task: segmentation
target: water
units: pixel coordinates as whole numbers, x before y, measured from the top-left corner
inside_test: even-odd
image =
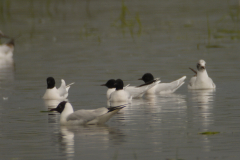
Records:
[[[52,0],[42,1],[26,0],[22,2],[15,0],[2,0],[0,4],[0,29],[6,34],[17,38],[14,54],[15,66],[0,69],[0,159],[136,159],[182,159],[186,160],[201,159],[238,159],[239,155],[240,121],[239,98],[239,63],[240,57],[238,53],[240,48],[239,13],[239,2],[234,0],[194,1],[187,0],[181,1],[149,1],[135,0],[130,2],[114,1],[78,1],[74,0],[66,1],[62,0],[56,1]],[[75,110],[82,109],[91,109],[107,106],[105,94],[106,88],[99,86],[111,78],[122,78],[126,84],[137,85],[144,83],[138,80],[145,72],[150,72],[156,77],[160,77],[163,82],[169,82],[186,75],[187,79],[185,84],[173,94],[150,97],[134,100],[131,106],[123,110],[103,126],[89,126],[61,127],[58,122],[59,115],[53,115],[43,111],[47,110],[42,99],[46,86],[46,78],[53,75],[59,87],[61,78],[65,79],[67,83],[76,82],[70,89],[69,99]],[[217,86],[216,91],[189,91],[186,84],[194,73],[187,68],[195,68],[198,59],[204,59],[207,63],[207,71]],[[198,133],[207,131],[220,133],[213,135],[202,135]]]

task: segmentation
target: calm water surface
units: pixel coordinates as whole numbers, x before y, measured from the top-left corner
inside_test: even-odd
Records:
[[[15,0],[2,0],[0,4],[0,29],[6,34],[17,38],[14,54],[15,66],[0,67],[0,159],[20,160],[33,159],[65,159],[69,160],[78,159],[139,159],[187,160],[240,159],[240,110],[239,103],[240,87],[239,82],[240,18],[240,9],[238,0],[227,0],[200,1],[192,0],[152,1],[135,0],[128,2],[112,0],[101,1],[51,0],[42,1],[32,0],[19,1]],[[185,84],[173,94],[149,97],[133,100],[132,105],[124,109],[103,126],[88,126],[60,127],[59,122],[59,115],[42,112],[48,109],[42,99],[46,86],[46,78],[53,75],[59,87],[61,78],[65,79],[67,83],[76,82],[70,89],[69,99],[75,110],[82,109],[91,109],[107,106],[106,97],[106,88],[99,86],[111,78],[122,78],[126,84],[137,85],[144,83],[138,80],[145,72],[150,72],[156,77],[160,77],[162,82],[169,82],[177,79],[184,75],[188,76]],[[198,59],[204,59],[207,63],[207,71],[217,85],[216,91],[209,90],[189,91],[187,87],[188,80],[195,74],[187,68],[195,68]],[[207,132],[220,132],[214,135],[202,135],[198,133]]]

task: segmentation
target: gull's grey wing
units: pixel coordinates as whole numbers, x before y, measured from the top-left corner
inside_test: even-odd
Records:
[[[157,92],[155,93],[161,93],[159,94],[168,93],[172,93],[174,92],[180,87],[184,84],[184,80],[186,79],[186,76],[184,76],[179,79],[170,83],[162,83],[158,84],[158,85],[155,91]]]
[[[80,120],[84,122],[88,122],[96,118],[97,117],[102,115],[108,112],[108,109],[103,107],[101,108],[99,108],[95,110],[80,110],[76,111],[70,115],[68,116],[67,121],[76,120]]]

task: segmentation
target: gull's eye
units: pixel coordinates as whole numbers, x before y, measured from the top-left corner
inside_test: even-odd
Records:
[[[200,66],[199,62],[197,65],[197,68],[201,67]]]

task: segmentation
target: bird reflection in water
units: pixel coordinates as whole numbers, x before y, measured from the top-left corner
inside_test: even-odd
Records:
[[[211,114],[212,115],[211,109],[212,109],[215,97],[215,89],[205,89],[203,90],[189,90],[190,93],[191,91],[191,102],[193,103],[192,106],[200,109],[200,115],[204,125],[207,126],[213,121]]]
[[[75,148],[80,148],[84,147],[84,148],[88,147],[89,144],[94,143],[96,147],[100,147],[98,146],[100,145],[102,149],[107,149],[113,144],[120,144],[125,142],[125,135],[118,129],[110,127],[106,125],[88,125],[84,126],[60,126],[59,131],[57,134],[59,134],[59,136],[52,136],[55,137],[59,137],[58,141],[56,142],[58,145],[60,149],[60,152],[64,154],[65,155],[67,160],[73,160],[76,153],[75,152]]]
[[[45,106],[47,110],[49,110],[57,107],[58,105],[62,100],[54,100],[48,99],[50,100],[46,99],[43,99],[44,106]],[[58,123],[60,115],[56,112],[52,112],[48,113],[48,123]]]
[[[186,96],[184,95],[173,93],[169,94],[155,95],[146,95],[145,97],[147,105],[151,109],[152,113],[163,112],[167,112],[172,110],[172,109],[176,110],[174,109],[186,109]]]

